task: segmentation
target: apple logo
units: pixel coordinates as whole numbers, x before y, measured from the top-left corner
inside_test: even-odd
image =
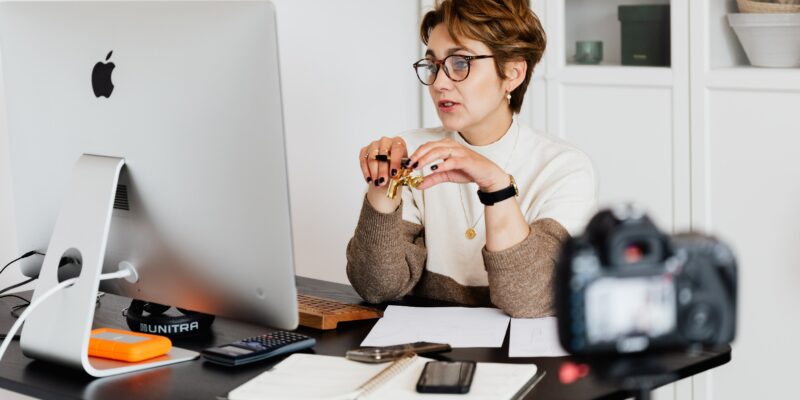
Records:
[[[111,79],[111,75],[115,67],[114,62],[103,63],[105,62],[97,62],[94,67],[92,73],[92,85],[94,93],[96,97],[104,97],[109,98],[114,88],[114,85]],[[105,61],[108,61],[113,52],[113,50],[108,53]]]

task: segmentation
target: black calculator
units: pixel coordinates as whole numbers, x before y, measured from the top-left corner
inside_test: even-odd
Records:
[[[207,361],[227,366],[238,366],[313,347],[316,343],[315,339],[301,334],[285,331],[278,331],[237,341],[230,344],[203,350],[201,354]]]

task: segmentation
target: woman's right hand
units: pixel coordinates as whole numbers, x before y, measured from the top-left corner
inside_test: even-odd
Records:
[[[379,212],[390,213],[395,211],[400,201],[400,196],[390,200],[386,195],[387,187],[390,179],[401,172],[401,159],[408,157],[405,141],[399,137],[383,137],[362,148],[359,153],[360,163],[363,176],[369,187],[367,195],[371,205]],[[375,160],[376,156],[388,156],[389,162]]]

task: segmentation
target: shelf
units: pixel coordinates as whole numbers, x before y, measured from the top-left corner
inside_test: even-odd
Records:
[[[800,91],[800,68],[765,68],[746,66],[739,67],[717,68],[709,71],[706,75],[706,87],[714,89],[731,89],[793,91]]]
[[[704,14],[706,17],[708,39],[708,55],[711,68],[724,68],[741,66],[746,67],[749,63],[742,47],[735,33],[728,23],[727,14],[739,12],[735,1],[714,0],[704,4]]]
[[[547,78],[554,78],[565,84],[574,84],[608,86],[608,85],[623,86],[658,87],[671,87],[673,84],[673,73],[671,68],[667,67],[638,67],[611,65],[568,65],[563,70],[559,76],[550,76]]]
[[[576,48],[576,42],[582,40],[598,40],[603,42],[603,63],[605,64],[621,66],[621,24],[618,18],[618,5],[648,5],[671,4],[670,0],[564,0],[564,55],[567,65],[573,65]]]

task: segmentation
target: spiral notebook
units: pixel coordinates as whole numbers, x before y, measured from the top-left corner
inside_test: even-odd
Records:
[[[429,359],[415,356],[390,365],[361,363],[341,357],[295,353],[274,367],[228,393],[228,400],[283,399],[338,399],[431,399],[431,395],[416,393],[416,384],[424,365]],[[490,400],[522,398],[543,376],[534,364],[478,363],[470,391],[467,395],[435,395],[436,398],[448,397],[465,400],[484,399]]]

